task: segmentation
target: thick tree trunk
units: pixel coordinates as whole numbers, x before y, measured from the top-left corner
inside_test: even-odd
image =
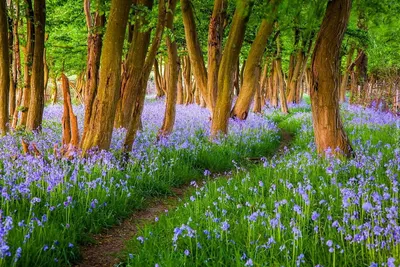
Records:
[[[195,77],[197,86],[200,90],[202,94],[205,98],[206,104],[210,111],[212,111],[212,104],[210,99],[208,96],[207,83],[207,72],[204,61],[199,41],[197,35],[195,19],[193,12],[192,5],[190,0],[181,0],[181,5],[183,22],[184,26],[185,34],[189,57],[192,65],[194,77]]]
[[[133,104],[134,105],[132,110],[130,122],[124,143],[124,152],[126,153],[131,151],[136,134],[139,129],[141,125],[141,117],[143,109],[148,79],[158,50],[161,42],[166,22],[167,12],[165,2],[161,0],[158,6],[158,20],[153,40],[148,52],[144,65],[142,69],[142,73],[136,88],[135,89],[135,98]]]
[[[34,0],[34,11],[35,33],[35,41],[33,57],[32,73],[31,82],[31,94],[29,107],[26,128],[31,131],[41,129],[44,105],[44,66],[43,61],[44,53],[45,31],[45,27],[46,15],[45,11],[46,7],[45,0]]]
[[[136,18],[132,42],[129,49],[126,61],[126,70],[123,75],[121,88],[120,109],[116,111],[119,113],[119,120],[115,122],[117,128],[121,127],[126,128],[129,126],[132,109],[133,105],[132,104],[135,97],[135,93],[137,93],[134,89],[137,85],[140,79],[141,73],[146,57],[150,42],[151,28],[143,32],[143,27],[148,24],[148,18],[146,13],[136,13]],[[145,7],[147,10],[152,10],[153,0],[138,0],[137,4],[139,8]]]
[[[90,149],[97,147],[100,149],[108,149],[110,145],[117,103],[120,92],[121,80],[121,65],[122,51],[124,40],[126,27],[131,4],[132,0],[112,0],[109,18],[105,35],[100,63],[99,85],[96,91],[94,100],[90,108],[91,115],[87,125],[85,125],[84,134],[81,145],[84,154]]]
[[[8,124],[9,120],[8,113],[10,78],[9,51],[8,44],[7,14],[6,7],[6,0],[0,0],[0,135],[5,135],[8,130]]]
[[[312,59],[312,86],[310,92],[311,99],[313,124],[316,144],[318,153],[324,154],[330,148],[334,154],[338,154],[336,148],[340,149],[344,155],[349,156],[352,154],[352,148],[345,132],[340,118],[338,97],[340,69],[339,68],[339,58],[340,48],[349,18],[351,6],[351,0],[336,0],[328,2],[326,11],[316,42]]]
[[[175,121],[176,109],[177,88],[178,82],[178,77],[180,65],[177,49],[177,45],[175,39],[172,39],[169,33],[166,41],[168,53],[168,78],[166,98],[166,107],[162,126],[158,133],[158,137],[166,137],[172,132]],[[172,34],[174,31],[173,22],[177,1],[178,0],[168,0],[169,6],[168,4],[169,13],[168,11],[166,26]]]
[[[207,72],[208,70],[207,78],[208,86],[207,86],[209,95],[207,96],[210,100],[212,107],[214,107],[216,102],[217,97],[218,85],[218,72],[221,60],[222,54],[222,45],[224,29],[224,23],[226,15],[227,0],[215,0],[214,5],[213,12],[210,21],[209,25],[208,38],[208,65]]]
[[[218,75],[218,90],[217,101],[213,111],[213,116],[211,128],[211,134],[213,138],[217,137],[219,133],[227,134],[228,130],[228,123],[232,101],[233,87],[233,81],[236,62],[237,62],[244,38],[247,23],[252,9],[253,1],[251,0],[239,0],[237,5],[226,45],[224,50]]]
[[[91,116],[92,108],[93,103],[97,93],[98,84],[99,80],[99,70],[101,55],[102,47],[103,29],[105,22],[105,16],[101,10],[102,1],[98,1],[97,9],[92,18],[90,11],[90,0],[84,0],[84,8],[85,14],[88,33],[87,42],[88,47],[87,52],[86,80],[84,92],[85,113],[84,120],[84,130],[82,140],[84,139],[88,129]]]
[[[261,93],[257,92],[256,88],[260,89],[260,65],[268,40],[268,39],[272,32],[275,19],[277,14],[277,9],[281,0],[273,0],[269,3],[271,10],[267,18],[263,19],[257,33],[255,40],[251,46],[244,70],[243,86],[242,86],[237,100],[231,112],[231,116],[244,121],[247,117],[250,105],[255,93],[258,93],[257,98],[260,102],[254,105],[256,112],[261,112]]]
[[[26,18],[27,24],[26,43],[24,57],[25,61],[24,68],[24,84],[23,97],[22,104],[20,125],[25,127],[26,125],[30,103],[31,93],[31,76],[32,70],[33,56],[35,40],[34,14],[32,4],[32,0],[26,0]]]

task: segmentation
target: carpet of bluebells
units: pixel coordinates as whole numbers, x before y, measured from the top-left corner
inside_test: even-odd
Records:
[[[400,141],[400,120],[390,114],[356,106],[342,105],[343,120],[356,154],[352,159],[340,159],[330,156],[322,158],[315,153],[310,108],[306,103],[292,108],[291,115],[282,115],[278,110],[266,110],[266,117],[275,121],[283,128],[296,134],[292,145],[281,154],[264,160],[262,165],[245,170],[239,167],[236,174],[228,179],[213,179],[211,174],[207,182],[193,182],[193,191],[175,210],[167,212],[153,223],[143,227],[136,237],[130,242],[126,257],[129,266],[320,266],[383,266],[394,267],[400,266],[400,219],[399,215]]]
[[[175,132],[167,139],[156,142],[157,131],[162,124],[164,109],[163,101],[146,101],[143,117],[143,130],[139,133],[127,165],[121,165],[121,152],[125,131],[115,129],[110,151],[91,155],[85,158],[76,157],[72,160],[56,158],[53,152],[54,144],[60,145],[62,133],[61,128],[62,106],[50,106],[45,108],[43,131],[32,135],[17,131],[0,139],[0,266],[65,266],[79,260],[79,246],[91,241],[89,233],[94,233],[114,224],[143,206],[147,198],[171,194],[173,187],[204,177],[204,171],[221,172],[232,170],[248,157],[259,157],[274,152],[279,142],[279,131],[276,123],[259,115],[251,115],[246,122],[231,122],[228,136],[216,142],[209,142],[209,115],[206,110],[194,105],[177,107]],[[38,158],[28,155],[22,155],[21,138],[34,142],[43,156]],[[80,122],[83,123],[83,107],[78,106],[74,108]]]

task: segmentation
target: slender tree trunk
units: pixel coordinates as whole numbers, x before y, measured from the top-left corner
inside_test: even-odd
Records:
[[[52,103],[54,106],[57,102],[58,90],[57,82],[57,78],[55,76],[53,79],[53,86],[52,99]]]
[[[279,90],[279,96],[281,108],[281,112],[284,114],[288,114],[288,109],[286,97],[285,88],[285,83],[284,81],[282,68],[281,59],[279,56],[275,61],[275,69],[277,76],[277,82]]]
[[[272,107],[276,108],[278,105],[278,90],[279,86],[277,82],[278,82],[278,79],[275,61],[275,59],[272,64],[271,76],[269,80],[270,80],[270,92],[271,98],[270,103]]]
[[[269,4],[271,8],[268,18],[262,20],[255,39],[251,46],[244,70],[244,74],[243,85],[241,89],[237,100],[231,112],[231,117],[235,117],[241,120],[247,119],[247,117],[250,105],[255,93],[258,93],[257,98],[260,102],[254,105],[256,112],[261,112],[261,93],[257,92],[256,88],[260,88],[260,65],[268,40],[268,39],[272,32],[275,19],[277,14],[277,9],[281,0],[272,0]]]
[[[261,91],[260,93],[261,88],[260,83],[260,79],[257,79],[259,80],[255,82],[254,87],[255,94],[254,95],[254,99],[253,112],[256,113],[261,113]],[[260,75],[261,70],[260,66],[257,66],[256,71],[255,69],[254,75],[259,77]],[[245,80],[244,83],[245,85]],[[247,114],[246,115],[247,117]]]
[[[341,102],[345,102],[345,96],[348,83],[349,75],[350,70],[349,69],[352,62],[352,60],[354,53],[354,46],[352,46],[349,51],[347,58],[346,68],[344,72],[342,77],[341,84],[339,92],[339,101]]]
[[[208,96],[207,83],[207,71],[205,66],[204,59],[202,54],[201,47],[197,35],[196,25],[191,2],[190,0],[181,0],[181,5],[183,22],[184,26],[185,34],[189,57],[192,65],[194,77],[195,77],[197,86],[200,90],[202,94],[205,98],[206,104],[210,111],[212,111],[212,106],[210,98]]]
[[[22,107],[21,112],[22,110],[20,125],[25,127],[26,125],[30,103],[31,95],[31,76],[32,70],[33,56],[35,40],[34,14],[32,4],[32,0],[26,0],[26,13],[27,27],[27,31],[26,36],[27,34],[26,44],[24,53],[25,57],[24,72],[24,87],[23,94]]]
[[[42,120],[44,105],[44,66],[43,61],[44,53],[45,31],[45,26],[46,16],[45,9],[46,7],[45,0],[34,0],[34,10],[35,32],[35,43],[33,57],[31,84],[32,84],[30,101],[28,113],[27,123],[26,128],[31,131],[41,129]]]
[[[13,20],[13,41],[14,41],[12,49],[13,53],[13,60],[12,71],[13,75],[12,87],[10,87],[9,98],[9,114],[12,115],[14,114],[16,108],[16,103],[17,91],[18,91],[21,72],[20,55],[18,26],[19,18],[19,0],[16,0],[14,4],[15,16]]]
[[[166,107],[163,121],[163,125],[159,131],[158,136],[168,136],[172,132],[175,121],[176,109],[177,88],[178,82],[178,77],[180,65],[177,49],[177,45],[175,39],[172,39],[169,33],[166,40],[168,53],[168,79],[166,99]],[[168,0],[168,7],[169,11],[167,17],[166,27],[173,33],[174,31],[173,23],[177,0]]]
[[[166,22],[167,12],[165,2],[161,0],[158,6],[158,20],[153,40],[148,52],[144,65],[142,69],[142,73],[136,88],[135,98],[133,104],[134,105],[131,114],[130,124],[128,129],[124,143],[124,152],[126,153],[131,151],[136,134],[139,129],[141,125],[141,117],[143,109],[147,84],[148,79],[158,50],[161,42]]]
[[[351,8],[351,0],[335,0],[328,2],[326,11],[316,42],[312,59],[312,86],[310,92],[311,99],[313,124],[317,149],[318,153],[324,154],[330,148],[332,152],[337,154],[336,148],[338,148],[347,156],[352,155],[352,148],[345,132],[340,118],[338,97],[340,69],[339,68],[339,53],[345,30],[346,30]]]
[[[186,97],[185,102],[186,105],[191,103],[192,95],[191,91],[192,89],[192,81],[191,66],[191,62],[189,56],[185,56],[184,61],[184,67],[183,72],[185,89],[186,93]]]
[[[228,38],[222,58],[218,76],[218,90],[217,101],[213,111],[213,116],[211,128],[211,134],[214,139],[220,133],[227,134],[228,130],[228,123],[232,101],[233,87],[233,81],[235,69],[235,65],[239,57],[240,50],[243,42],[247,23],[252,9],[253,4],[253,0],[242,0],[238,1]]]
[[[212,107],[214,107],[216,102],[217,97],[218,85],[218,72],[221,60],[222,54],[222,46],[224,27],[224,23],[226,15],[227,0],[215,0],[214,5],[213,12],[210,21],[209,25],[208,38],[208,73],[207,77],[208,85],[208,97],[210,100]]]
[[[97,9],[93,16],[91,15],[90,10],[90,0],[84,0],[84,8],[85,14],[88,33],[87,42],[88,48],[87,53],[86,82],[84,92],[85,113],[84,120],[84,130],[82,138],[82,142],[84,140],[86,135],[89,128],[89,124],[91,116],[92,108],[93,103],[97,93],[98,84],[99,80],[99,70],[101,55],[102,48],[103,28],[105,24],[105,17],[104,13],[100,10],[103,3],[103,1],[98,1]]]
[[[10,78],[9,51],[8,44],[8,36],[7,21],[6,0],[0,0],[0,135],[5,135],[8,130],[8,124],[9,120],[8,113]]]
[[[63,145],[72,145],[73,147],[77,147],[79,143],[79,138],[78,123],[77,118],[73,111],[70,93],[69,81],[66,75],[63,72],[61,75],[63,93],[64,103],[64,110],[62,119],[63,129]]]
[[[91,108],[91,115],[88,123],[83,131],[87,133],[83,136],[81,145],[84,154],[90,149],[97,147],[100,149],[108,149],[110,145],[118,97],[120,93],[121,79],[121,65],[122,51],[128,17],[132,1],[128,0],[112,0],[109,18],[102,48],[102,56],[100,62],[99,84]]]
[[[161,84],[163,83],[160,71],[159,64],[157,60],[158,59],[155,59],[154,64],[155,81],[156,87],[156,98],[160,98],[160,97],[164,96],[164,92],[162,88],[163,85]]]
[[[182,75],[183,75],[182,71],[182,67],[181,62],[183,62],[183,59],[180,59],[180,64],[178,76],[178,86],[177,91],[178,89],[177,95],[177,99],[176,103],[180,105],[182,105],[184,102],[184,93],[183,82]]]

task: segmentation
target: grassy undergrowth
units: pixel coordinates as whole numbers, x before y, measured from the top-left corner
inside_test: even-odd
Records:
[[[206,183],[195,187],[193,195],[185,199],[177,209],[157,219],[156,223],[145,226],[134,240],[130,242],[127,257],[127,266],[335,266],[398,266],[400,257],[399,194],[400,150],[398,144],[400,134],[398,120],[393,118],[385,122],[379,121],[379,117],[386,114],[376,114],[372,111],[359,108],[344,107],[345,124],[357,156],[352,159],[321,158],[315,154],[310,113],[308,108],[292,110],[292,114],[284,116],[275,111],[268,115],[285,129],[295,134],[294,146],[283,155],[266,160],[263,165],[244,172],[240,171],[230,179],[210,180]]]
[[[214,143],[209,141],[207,131],[201,128],[195,128],[195,133],[183,136],[191,131],[190,119],[178,121],[176,126],[184,138],[171,137],[171,140],[163,140],[159,143],[154,143],[156,131],[147,129],[139,136],[128,165],[122,168],[118,159],[118,148],[84,159],[78,157],[72,160],[56,159],[52,153],[52,140],[60,140],[60,125],[58,121],[48,119],[41,134],[23,137],[34,140],[43,154],[42,159],[23,155],[19,146],[20,133],[14,133],[0,139],[0,190],[2,197],[0,204],[0,266],[64,266],[80,260],[79,245],[91,242],[89,234],[111,226],[143,206],[147,198],[171,194],[171,189],[203,177],[204,171],[215,172],[230,171],[238,165],[245,164],[247,157],[257,157],[266,156],[274,151],[279,143],[278,130],[270,121],[266,127],[261,120],[258,126],[244,128],[242,132],[234,131],[226,138]],[[199,119],[198,114],[193,114],[197,124]],[[163,106],[161,102],[152,104]],[[184,110],[195,109],[191,107]],[[120,133],[116,131],[117,138]]]

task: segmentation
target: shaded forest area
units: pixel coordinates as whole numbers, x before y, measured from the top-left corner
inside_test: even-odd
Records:
[[[299,103],[306,92],[312,99],[316,132],[329,127],[328,132],[320,132],[316,136],[332,136],[324,140],[316,140],[321,151],[338,146],[348,155],[351,150],[345,140],[338,140],[337,136],[345,136],[338,121],[338,102],[347,101],[391,111],[397,113],[399,109],[399,27],[396,17],[399,7],[398,1],[335,1],[326,7],[327,1],[287,1],[281,0],[259,1],[189,1],[152,1],[148,0],[122,1],[95,1],[10,0],[1,2],[1,36],[2,60],[0,65],[1,75],[1,131],[4,135],[10,129],[24,128],[28,131],[41,129],[44,104],[56,103],[62,93],[66,107],[63,119],[65,136],[63,143],[86,151],[96,147],[100,149],[109,149],[113,128],[126,128],[125,150],[130,152],[137,131],[141,126],[141,116],[148,82],[155,85],[157,98],[165,96],[166,108],[163,124],[159,131],[159,136],[168,136],[173,129],[175,117],[175,105],[195,103],[210,110],[211,134],[215,137],[221,133],[226,134],[229,117],[245,120],[251,105],[254,112],[260,113],[265,106],[280,107],[286,114],[288,103]],[[85,114],[82,138],[77,137],[77,122],[72,110],[72,102],[85,104]],[[65,97],[69,88],[73,89],[71,102]],[[66,76],[76,77],[70,82]]]

